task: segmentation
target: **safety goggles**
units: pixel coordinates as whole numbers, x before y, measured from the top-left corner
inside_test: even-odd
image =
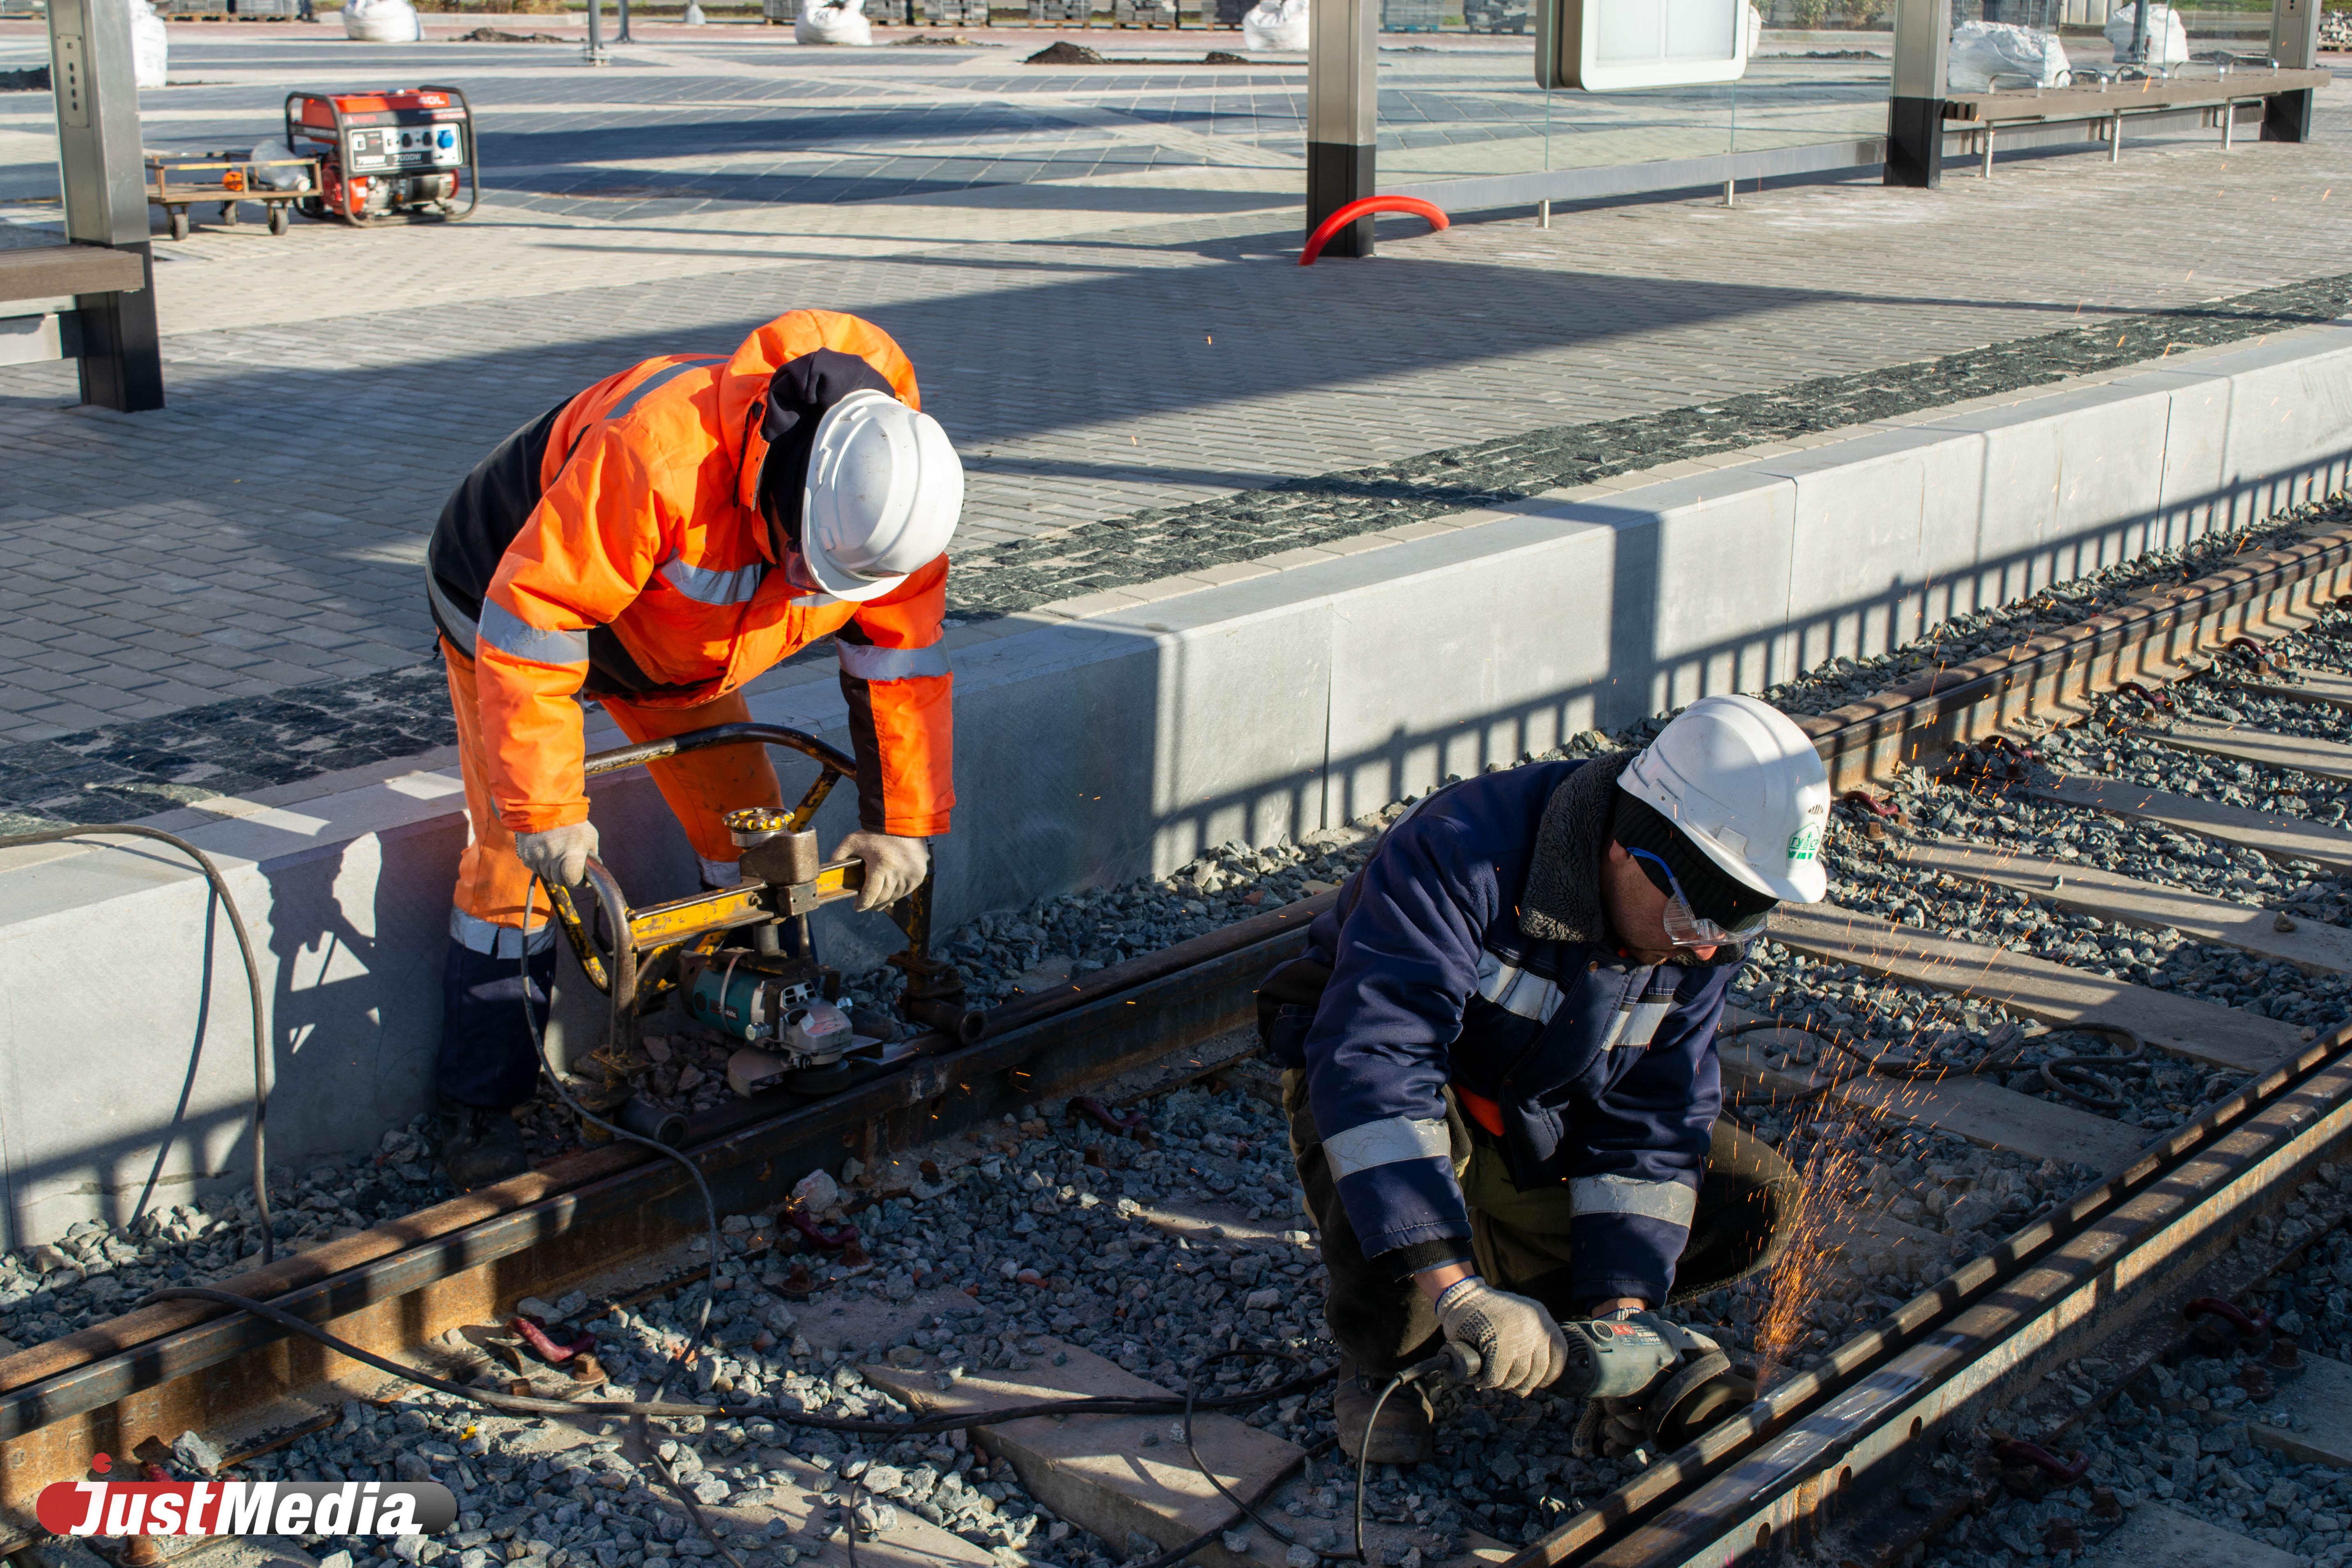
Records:
[[[1727,928],[1696,914],[1668,864],[1654,852],[1631,847],[1626,852],[1643,864],[1651,882],[1667,896],[1662,921],[1669,940],[1677,947],[1696,948],[1745,942],[1762,932],[1772,911],[1768,908],[1738,921]]]

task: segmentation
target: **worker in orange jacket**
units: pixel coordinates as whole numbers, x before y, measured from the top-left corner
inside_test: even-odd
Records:
[[[835,638],[857,768],[860,826],[835,852],[865,862],[861,910],[886,906],[919,886],[952,805],[950,671],[940,645],[947,546],[961,508],[962,468],[939,424],[920,412],[913,367],[886,332],[848,314],[797,310],[756,329],[730,357],[662,356],[610,375],[512,434],[474,468],[444,507],[428,550],[428,588],[452,695],[470,829],[455,890],[437,1071],[443,1163],[461,1188],[520,1173],[525,1151],[509,1110],[531,1097],[538,1064],[520,1004],[526,984],[541,1007],[556,964],[550,904],[530,879],[576,886],[598,844],[584,788],[582,700],[600,701],[627,736],[640,742],[749,718],[741,687],[778,662],[828,634]],[[740,874],[722,813],[782,798],[763,747],[706,749],[652,764],[654,779],[693,844],[706,886],[732,885]]]

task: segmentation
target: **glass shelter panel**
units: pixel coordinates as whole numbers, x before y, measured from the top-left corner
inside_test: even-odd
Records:
[[[1885,134],[1893,44],[1881,0],[1845,0],[1848,9],[1832,12],[1822,0],[1773,0],[1769,14],[1748,5],[1749,57],[1745,76],[1736,82],[1597,93],[1538,88],[1531,18],[1514,0],[1385,0],[1380,65],[1379,176],[1382,186],[1681,160],[1858,141]],[[1654,51],[1654,39],[1633,40]]]

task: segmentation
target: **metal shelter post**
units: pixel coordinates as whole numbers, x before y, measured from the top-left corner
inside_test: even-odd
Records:
[[[68,237],[71,242],[137,252],[145,281],[140,290],[76,296],[82,347],[79,366],[82,402],[127,412],[162,408],[164,401],[130,11],[126,0],[50,0],[47,9],[60,173]]]
[[[594,67],[602,67],[610,63],[603,43],[601,10],[603,0],[589,0],[586,8],[587,36],[583,57],[584,64]]]
[[[1307,232],[1349,202],[1376,193],[1377,44],[1380,0],[1318,0],[1311,9],[1307,157]],[[1321,254],[1327,257],[1370,257],[1373,252],[1373,219],[1368,216],[1335,234]]]
[[[2310,68],[2317,66],[2321,0],[2273,0],[2271,44],[2271,57],[2282,68]],[[2305,90],[2274,94],[2265,100],[2261,140],[2301,142],[2312,139],[2315,92]]]
[[[630,17],[629,0],[616,0],[617,16],[617,26],[614,40],[615,45],[626,45],[634,42],[630,33]]]
[[[1887,185],[1931,188],[1940,185],[1952,0],[1895,0],[1893,81],[1883,182]]]

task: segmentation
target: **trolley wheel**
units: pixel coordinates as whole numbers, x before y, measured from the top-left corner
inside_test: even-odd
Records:
[[[271,203],[268,208],[268,222],[269,232],[274,236],[284,236],[291,226],[289,205],[285,203]]]
[[[324,221],[327,216],[327,210],[323,198],[314,195],[299,197],[297,203],[303,216],[314,221]]]
[[[224,226],[236,226],[239,221],[238,204],[234,201],[222,203],[221,220]]]
[[[189,235],[190,224],[187,208],[184,205],[173,205],[168,209],[168,226],[171,237],[174,240],[184,240]]]

